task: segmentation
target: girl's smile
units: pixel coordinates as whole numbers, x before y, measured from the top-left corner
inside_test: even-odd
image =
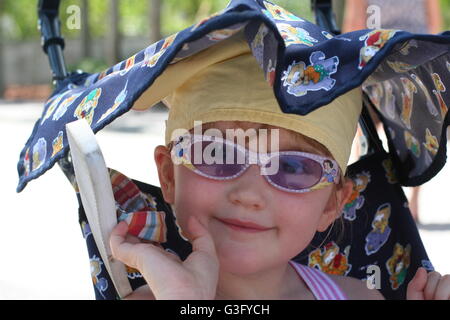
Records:
[[[247,221],[243,221],[236,219],[229,219],[231,218],[221,219],[217,218],[217,220],[218,220],[227,226],[234,230],[245,232],[258,233],[264,232],[272,229],[274,228],[265,227],[256,223]]]

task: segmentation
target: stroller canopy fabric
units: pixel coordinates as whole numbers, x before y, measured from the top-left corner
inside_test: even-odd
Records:
[[[388,140],[391,155],[401,183],[405,185],[416,185],[429,181],[445,164],[446,140],[445,130],[450,122],[447,105],[450,101],[450,95],[446,88],[450,83],[450,32],[434,35],[415,34],[398,30],[361,30],[336,36],[270,2],[261,0],[233,0],[225,9],[176,34],[163,39],[103,72],[95,74],[73,74],[58,86],[46,104],[41,117],[36,123],[32,133],[21,153],[18,165],[19,181],[17,191],[21,192],[29,181],[37,178],[68,154],[69,149],[64,125],[83,117],[91,125],[93,132],[97,132],[132,108],[143,109],[150,107],[163,98],[153,101],[140,98],[159,76],[164,75],[165,68],[208,48],[242,31],[253,54],[267,80],[273,87],[274,94],[283,112],[304,115],[329,103],[337,97],[361,85],[383,122]]]

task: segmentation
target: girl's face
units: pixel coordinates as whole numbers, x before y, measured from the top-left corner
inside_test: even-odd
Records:
[[[268,183],[260,173],[259,167],[253,163],[241,176],[234,179],[222,181],[213,180],[199,175],[182,165],[174,165],[171,160],[169,151],[164,146],[157,146],[155,154],[161,186],[166,202],[170,203],[175,211],[178,224],[186,237],[190,239],[187,227],[187,218],[192,215],[197,216],[208,229],[214,240],[222,270],[236,274],[250,274],[285,263],[302,251],[311,241],[316,231],[324,231],[336,217],[336,213],[340,212],[341,202],[345,203],[345,192],[350,193],[352,186],[345,186],[334,195],[334,185],[322,189],[304,193],[290,193],[277,189]],[[289,130],[279,128],[279,151],[295,150],[325,155],[305,143],[300,145]],[[234,128],[233,122],[221,121],[214,123],[214,127],[222,130],[225,138],[225,129]],[[262,230],[235,228],[232,223],[249,223],[257,225]],[[253,128],[258,128],[260,124],[248,123]],[[240,127],[247,123],[240,123]],[[335,206],[338,198],[338,207]],[[268,148],[270,152],[270,142]]]

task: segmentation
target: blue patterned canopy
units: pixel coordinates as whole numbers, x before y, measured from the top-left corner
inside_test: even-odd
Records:
[[[361,86],[378,112],[384,124],[394,165],[404,185],[418,185],[431,179],[445,164],[446,142],[445,130],[450,123],[447,105],[450,101],[450,95],[446,88],[450,83],[450,31],[435,35],[415,34],[398,30],[360,30],[336,36],[268,1],[260,0],[232,0],[227,8],[176,34],[159,41],[103,72],[94,74],[73,74],[60,85],[46,103],[41,117],[36,123],[32,133],[21,153],[18,165],[19,181],[17,191],[21,192],[30,180],[37,178],[68,154],[69,148],[64,124],[83,118],[89,122],[95,133],[132,108],[134,103],[165,69],[169,65],[193,55],[239,32],[244,33],[252,52],[267,80],[273,87],[274,93],[283,112],[304,115],[330,102],[337,97],[356,87]]]

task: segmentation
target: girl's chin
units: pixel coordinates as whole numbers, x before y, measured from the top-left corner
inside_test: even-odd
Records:
[[[220,267],[222,271],[243,275],[247,274],[251,274],[263,269],[268,260],[256,250],[253,251],[240,249],[234,249],[229,248],[224,250],[219,249],[218,252]]]

